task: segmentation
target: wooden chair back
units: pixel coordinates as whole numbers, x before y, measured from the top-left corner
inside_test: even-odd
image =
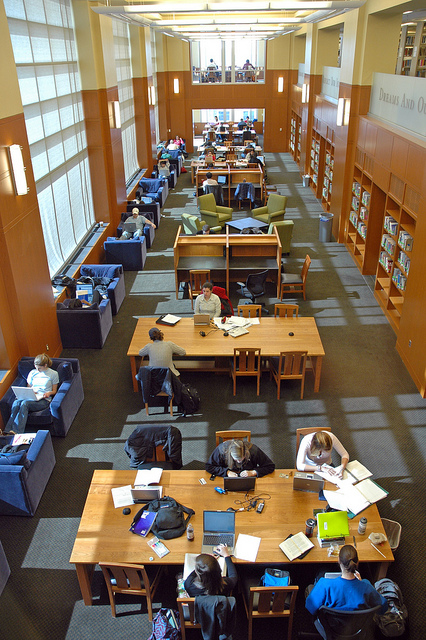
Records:
[[[251,440],[251,431],[247,430],[227,430],[225,431],[216,431],[215,436],[216,434],[216,447],[222,442],[230,440],[241,440],[246,439],[249,443]]]
[[[237,159],[237,154],[229,153],[227,153],[226,158],[227,161],[236,161]]]
[[[205,282],[210,281],[210,270],[189,270],[189,296],[191,300],[191,305],[193,310],[193,302],[194,296],[197,296],[202,293],[202,286]]]
[[[101,561],[100,565],[105,579],[112,611],[112,616],[116,618],[116,608],[115,597],[117,593],[145,597],[147,601],[147,607],[149,619],[152,622],[152,601],[159,583],[162,567],[160,566],[150,582],[146,571],[144,565],[136,564],[114,563],[102,563]]]
[[[280,399],[280,388],[282,380],[296,379],[301,381],[301,399],[303,399],[305,375],[306,369],[307,351],[294,351],[290,352],[281,352],[278,359],[278,366],[275,358],[270,358],[270,377],[275,379],[277,386],[277,399]]]
[[[301,277],[301,282],[287,283],[283,282],[281,285],[281,291],[280,300],[282,300],[285,291],[292,291],[295,293],[303,293],[303,299],[306,300],[306,283],[308,271],[311,263],[311,259],[309,255],[306,255],[304,263],[302,267],[301,274],[300,279]]]
[[[236,396],[236,377],[244,377],[251,376],[257,378],[257,396],[260,392],[261,360],[261,348],[234,348],[233,362],[231,368],[231,375],[233,379],[233,395]]]
[[[274,307],[275,310],[274,315],[275,317],[279,316],[280,317],[294,317],[294,315],[298,318],[299,309],[299,305],[295,304],[276,303]]]
[[[307,435],[321,431],[331,432],[331,427],[320,427],[322,428],[314,427],[305,427],[301,428],[296,428],[296,457],[299,450],[301,440]]]
[[[180,628],[181,632],[182,640],[186,640],[186,629],[201,629],[201,625],[195,621],[195,597],[189,598],[177,598],[177,602],[180,620]]]
[[[257,317],[261,318],[262,310],[262,305],[258,304],[241,304],[243,305],[238,305],[237,310],[237,315],[246,318]]]
[[[244,602],[248,619],[248,640],[252,640],[253,634],[252,626],[255,619],[264,618],[270,619],[276,617],[287,618],[288,622],[287,635],[287,640],[291,640],[293,619],[297,593],[299,588],[298,586],[289,586],[287,587],[250,587],[248,596],[244,592]]]

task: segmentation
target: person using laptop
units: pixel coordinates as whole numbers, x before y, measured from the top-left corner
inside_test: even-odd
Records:
[[[334,469],[327,467],[328,473],[342,477],[344,469],[349,461],[349,455],[337,437],[330,432],[324,431],[308,434],[301,441],[297,455],[296,466],[299,471],[313,472],[322,470],[323,465],[330,465],[332,452],[334,448],[341,457],[341,470],[338,475]]]
[[[316,615],[321,606],[325,606],[339,610],[350,610],[369,609],[381,604],[380,616],[387,611],[388,601],[380,594],[376,590],[368,580],[362,579],[357,570],[358,566],[358,555],[356,549],[351,545],[345,545],[340,548],[339,563],[341,571],[341,576],[334,578],[320,578],[315,585],[309,585],[306,591],[307,595],[305,606],[311,614]]]
[[[132,216],[127,219],[124,223],[123,227],[124,227],[121,239],[137,238],[143,235],[144,224],[150,224],[155,230],[156,225],[150,220],[144,216],[139,214],[139,208],[132,208]],[[133,229],[133,223],[135,226],[135,231],[131,231],[126,229],[126,225],[130,225],[131,224]]]
[[[51,358],[44,353],[36,356],[34,360],[34,368],[29,374],[27,378],[27,386],[32,388],[36,395],[39,399],[34,400],[24,399],[16,399],[13,403],[10,417],[5,428],[5,432],[13,433],[24,433],[29,412],[41,411],[47,408],[57,391],[59,382],[59,376],[57,371],[50,368],[52,364]]]
[[[202,294],[198,295],[195,301],[194,308],[194,314],[209,314],[211,320],[215,317],[220,317],[221,313],[221,305],[220,298],[212,292],[213,286],[212,282],[205,282],[202,287]]]
[[[221,443],[217,446],[210,456],[205,467],[207,472],[213,475],[224,477],[245,477],[254,476],[261,477],[273,472],[276,466],[269,457],[256,445],[245,440],[229,440]]]
[[[164,335],[162,331],[156,327],[149,329],[149,336],[152,342],[147,344],[139,351],[139,355],[142,356],[149,355],[149,366],[155,367],[168,368],[177,376],[181,375],[173,363],[173,354],[184,356],[187,351],[183,348],[170,341],[164,341]]]
[[[204,180],[202,184],[204,190],[204,187],[210,185],[217,186],[218,184],[217,180],[213,178],[213,175],[210,171],[206,173],[206,180]],[[206,162],[207,160],[207,155],[206,157]],[[214,161],[214,157],[212,155],[213,159]]]
[[[227,573],[227,577],[222,577],[221,568],[216,558],[212,554],[203,553],[197,556],[195,563],[195,570],[191,572],[185,581],[184,586],[186,591],[190,597],[195,597],[201,595],[222,595],[229,596],[236,585],[238,580],[238,576],[227,546],[222,544],[215,548],[214,553],[225,558]]]

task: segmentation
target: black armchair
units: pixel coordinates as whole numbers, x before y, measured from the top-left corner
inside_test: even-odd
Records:
[[[324,640],[373,640],[374,636],[374,615],[380,610],[381,604],[373,608],[348,611],[337,610],[323,606],[319,609],[317,618],[315,621],[315,626]]]
[[[268,269],[259,273],[253,274],[249,274],[245,284],[240,282],[236,283],[240,286],[240,291],[243,296],[249,298],[253,304],[256,303],[256,299],[265,294],[265,285],[268,274]],[[262,302],[262,307],[265,308],[265,303]],[[264,309],[267,314],[268,310]]]

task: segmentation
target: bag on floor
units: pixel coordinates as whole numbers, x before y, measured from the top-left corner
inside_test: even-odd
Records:
[[[155,616],[152,623],[153,629],[152,634],[148,640],[181,640],[182,636],[181,637],[179,612],[170,609],[162,608]]]
[[[400,588],[395,582],[388,578],[383,578],[374,584],[375,589],[389,602],[389,609],[382,615],[376,615],[375,618],[377,624],[383,635],[387,637],[397,637],[403,635],[406,626],[405,622],[408,615],[407,609],[403,602],[403,597]]]
[[[264,587],[275,586],[279,587],[282,586],[290,586],[290,575],[288,571],[272,568],[266,568],[264,573],[260,580],[260,586],[266,586]]]
[[[165,496],[161,498],[153,500],[142,507],[135,515],[132,525],[132,528],[138,522],[142,515],[143,511],[156,512],[157,516],[150,530],[154,535],[161,539],[170,539],[179,537],[185,533],[187,525],[191,516],[195,513],[192,509],[186,507],[179,503],[172,497]]]
[[[182,412],[184,416],[195,413],[199,410],[200,404],[200,397],[197,390],[193,387],[188,384],[182,384],[181,393],[181,403],[179,406],[179,408]]]

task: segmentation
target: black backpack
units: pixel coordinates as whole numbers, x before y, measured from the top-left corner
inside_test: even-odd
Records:
[[[403,598],[400,588],[395,582],[388,578],[383,578],[375,583],[374,587],[388,602],[389,606],[388,610],[383,614],[375,617],[378,626],[384,636],[389,637],[397,637],[403,635],[405,631],[405,621],[408,615],[407,609],[403,602]]]
[[[188,414],[192,414],[196,413],[199,409],[200,405],[200,397],[197,390],[193,387],[188,384],[182,384],[181,393],[181,402],[179,408],[182,412],[185,417]]]
[[[151,528],[151,532],[160,539],[170,539],[180,537],[185,531],[190,518],[195,512],[191,509],[184,506],[179,503],[172,497],[165,496],[160,499],[153,500],[142,507],[135,515],[132,525],[132,527],[138,522],[142,515],[143,511],[157,512],[157,516]],[[184,514],[188,516],[185,518]]]

